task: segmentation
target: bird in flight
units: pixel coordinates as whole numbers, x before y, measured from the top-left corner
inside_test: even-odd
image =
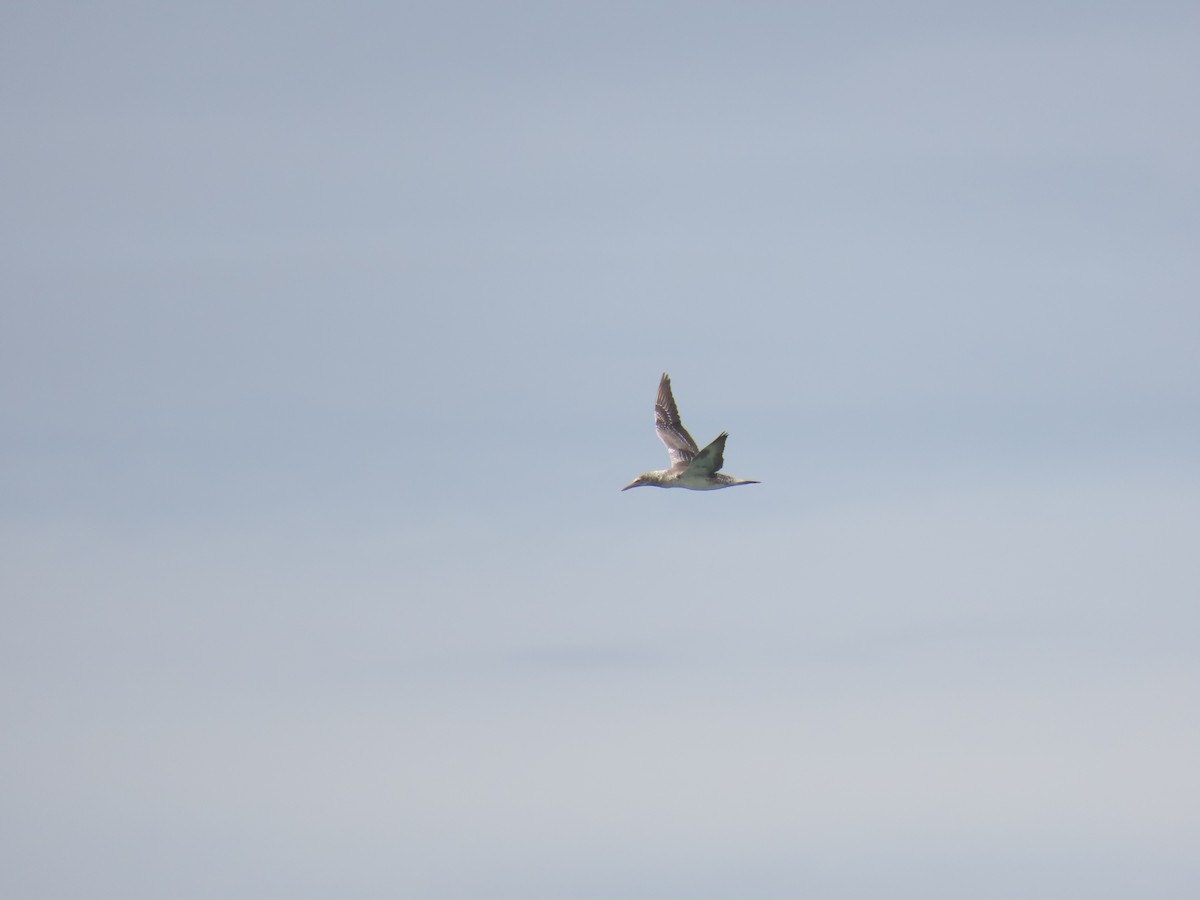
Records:
[[[741,479],[719,472],[724,463],[723,453],[728,433],[723,432],[701,451],[682,424],[673,394],[669,377],[665,372],[661,378],[655,405],[655,423],[657,434],[666,447],[671,461],[671,468],[643,473],[621,490],[626,490],[640,486],[652,486],[664,488],[683,488],[691,490],[714,490],[737,485],[760,483],[752,480]]]

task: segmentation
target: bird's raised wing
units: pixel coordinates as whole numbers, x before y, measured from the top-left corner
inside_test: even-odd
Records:
[[[723,431],[718,437],[697,454],[687,467],[686,472],[690,475],[709,476],[720,470],[724,464],[723,453],[728,433]]]
[[[687,466],[696,457],[698,450],[696,443],[681,423],[680,417],[672,391],[669,377],[665,372],[661,379],[655,405],[655,423],[657,434],[666,447],[673,467]]]

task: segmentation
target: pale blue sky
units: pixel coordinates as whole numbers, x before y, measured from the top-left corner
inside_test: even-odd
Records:
[[[40,898],[647,898],[1192,898],[1200,889],[1200,611],[1200,168],[1200,16],[1191,4],[580,4],[112,4],[9,3],[0,15],[3,116],[0,547],[0,895]],[[618,489],[666,460],[651,426],[654,389],[665,369],[698,442],[729,429],[728,470],[765,483],[722,493]]]

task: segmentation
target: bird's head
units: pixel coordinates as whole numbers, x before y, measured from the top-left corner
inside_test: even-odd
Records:
[[[661,476],[655,472],[648,472],[640,475],[633,481],[621,489],[622,491],[641,486],[661,486]]]

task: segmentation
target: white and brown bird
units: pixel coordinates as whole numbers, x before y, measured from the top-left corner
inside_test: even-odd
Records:
[[[724,463],[723,454],[728,432],[723,432],[701,451],[682,424],[672,391],[669,377],[665,372],[661,378],[655,405],[655,423],[657,434],[666,447],[671,461],[671,468],[643,473],[621,490],[626,490],[640,486],[652,486],[664,488],[683,488],[691,490],[713,490],[739,485],[760,483],[756,481],[738,478],[719,472]]]

